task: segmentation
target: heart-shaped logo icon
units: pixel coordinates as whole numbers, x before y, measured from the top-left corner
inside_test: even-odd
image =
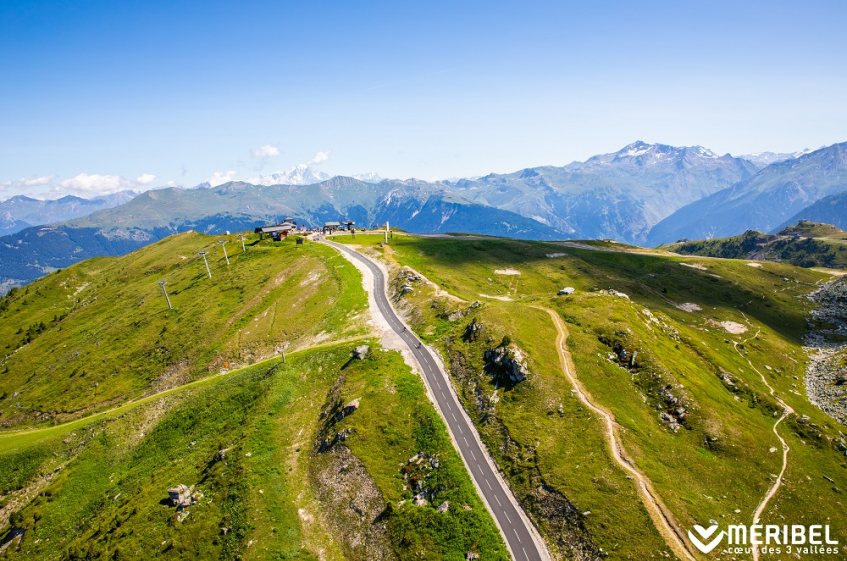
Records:
[[[696,535],[689,530],[688,533],[688,537],[697,549],[706,554],[712,551],[722,540],[724,536],[724,532],[722,530],[711,542],[705,543],[701,542]],[[718,525],[713,525],[707,529],[695,524],[694,529],[704,541],[709,539],[714,534],[718,528]]]

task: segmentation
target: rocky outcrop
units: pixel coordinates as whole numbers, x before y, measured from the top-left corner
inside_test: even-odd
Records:
[[[345,444],[337,444],[316,457],[310,470],[315,487],[317,498],[326,514],[326,519],[332,534],[341,545],[348,559],[365,561],[375,559],[396,560],[388,535],[386,525],[380,516],[387,506],[373,478],[362,463]]]
[[[598,336],[599,341],[612,349],[606,355],[605,359],[630,374],[630,380],[641,395],[645,405],[656,410],[659,419],[666,427],[674,432],[690,425],[688,421],[694,403],[687,395],[682,387],[671,373],[654,359],[651,354],[642,348],[642,342],[633,338],[630,331],[626,330],[602,331]],[[644,312],[657,326],[662,323],[648,311]]]
[[[397,293],[401,296],[414,292],[413,283],[420,281],[422,277],[411,269],[404,269],[399,272],[395,278],[397,289]]]
[[[353,352],[353,357],[360,360],[364,359],[367,355],[369,351],[369,346],[365,345],[362,345],[355,348]]]
[[[414,271],[410,269],[404,269],[398,273],[398,278],[404,280],[409,283],[418,281],[422,278],[419,274]]]
[[[528,378],[529,372],[526,359],[522,351],[516,346],[509,344],[488,349],[484,355],[486,370],[495,378],[502,382],[510,382],[514,384],[524,381]]]
[[[400,471],[404,480],[404,490],[409,490],[415,493],[412,499],[412,504],[421,507],[427,506],[432,502],[436,501],[439,494],[445,490],[445,486],[437,483],[439,473],[440,459],[421,452],[409,459]],[[443,501],[436,510],[444,513],[449,507],[449,503]],[[445,510],[437,510],[443,507]]]
[[[482,333],[485,328],[484,324],[477,321],[475,317],[466,327],[464,337],[466,340],[473,341]]]
[[[524,445],[512,439],[510,432],[497,416],[495,403],[488,394],[486,375],[473,366],[469,357],[453,347],[448,352],[451,373],[455,376],[459,391],[468,398],[469,412],[477,425],[490,434],[494,440],[502,443],[491,451],[504,472],[514,474],[509,483],[521,505],[535,521],[554,548],[555,558],[582,561],[595,561],[603,559],[603,555],[592,541],[584,526],[582,513],[560,492],[546,483],[537,465],[537,454],[532,445]],[[468,559],[475,559],[473,551]]]
[[[341,546],[347,559],[362,561],[374,559],[396,560],[387,531],[386,523],[380,515],[385,511],[386,503],[374,479],[363,464],[352,452],[345,442],[356,434],[350,427],[339,430],[337,424],[345,418],[355,413],[359,407],[359,399],[343,402],[341,391],[345,377],[342,373],[329,392],[321,414],[321,427],[314,445],[309,470],[317,498],[325,512],[327,524]]]
[[[808,297],[817,305],[811,313],[810,330],[806,333],[805,341],[810,359],[805,378],[805,385],[809,400],[829,415],[843,424],[847,424],[847,367],[847,343],[844,342],[847,337],[847,278],[829,282]]]
[[[189,487],[183,484],[180,484],[175,487],[168,489],[168,493],[172,506],[177,507],[178,510],[181,510],[196,503],[203,496],[199,491],[195,491],[194,486]]]

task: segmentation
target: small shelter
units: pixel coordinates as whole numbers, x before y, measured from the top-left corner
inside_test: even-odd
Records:
[[[274,241],[278,241],[287,237],[291,233],[297,229],[296,221],[287,217],[283,222],[272,226],[257,227],[254,232],[260,234],[260,241],[264,236],[265,234],[270,235]]]

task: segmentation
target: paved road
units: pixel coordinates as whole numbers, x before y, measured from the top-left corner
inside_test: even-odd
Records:
[[[488,462],[475,435],[475,429],[462,413],[462,409],[454,393],[450,391],[450,383],[445,372],[441,370],[429,351],[398,318],[386,296],[384,275],[381,269],[369,259],[349,247],[334,242],[326,241],[328,245],[345,252],[366,265],[374,275],[373,294],[379,310],[391,327],[410,348],[417,360],[437,402],[441,414],[458,446],[460,454],[478,488],[482,493],[491,513],[495,517],[516,561],[544,561],[547,555],[542,555],[533,539],[527,522],[518,512],[510,497],[510,490],[503,485]]]

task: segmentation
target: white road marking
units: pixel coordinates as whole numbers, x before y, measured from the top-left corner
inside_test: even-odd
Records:
[[[522,543],[518,534],[517,533],[516,529],[513,528],[513,531],[518,540],[519,543]]]
[[[502,505],[499,500],[499,499],[495,494],[495,497],[494,497],[498,504],[498,505],[502,507]]]
[[[508,516],[508,514],[504,511],[503,513],[504,515],[507,519],[510,525],[512,522]]]
[[[456,415],[451,412],[451,416],[453,417],[454,421],[458,422],[457,421],[457,420],[455,416]]]
[[[485,480],[490,490],[493,490],[489,481],[487,479]]]

